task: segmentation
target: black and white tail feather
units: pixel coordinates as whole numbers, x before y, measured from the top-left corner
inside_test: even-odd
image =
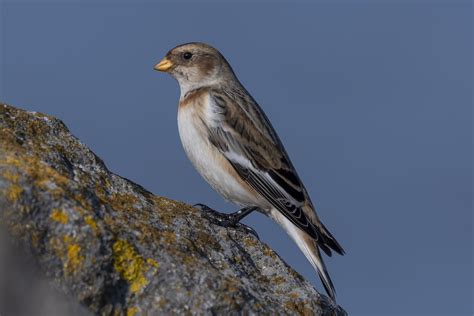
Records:
[[[330,256],[332,255],[331,249],[342,255],[344,254],[344,250],[340,246],[331,236],[329,232],[325,231],[325,236],[318,239],[319,240],[314,239],[299,228],[288,219],[282,215],[279,211],[273,210],[271,213],[271,217],[281,225],[288,234],[294,241],[317,272],[326,291],[331,298],[335,301],[336,292],[332,281],[327,270],[319,248],[324,249],[324,252]],[[318,236],[323,236],[323,233],[319,233]]]

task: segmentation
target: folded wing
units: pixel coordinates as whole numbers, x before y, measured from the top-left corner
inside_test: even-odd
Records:
[[[208,124],[210,142],[220,150],[241,177],[273,206],[294,224],[316,240],[323,251],[331,256],[331,248],[338,252],[343,253],[342,249],[330,234],[317,219],[316,214],[305,214],[302,207],[311,203],[304,187],[289,159],[288,155],[266,116],[255,101],[244,91],[211,90],[210,94],[215,124]],[[229,106],[230,101],[239,103]]]

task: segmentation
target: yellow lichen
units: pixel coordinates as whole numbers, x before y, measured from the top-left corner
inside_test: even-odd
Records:
[[[161,235],[162,244],[171,245],[176,243],[176,235],[174,232],[168,231],[162,231],[160,235]]]
[[[216,238],[214,238],[208,233],[204,231],[197,231],[196,234],[197,236],[196,241],[206,247],[209,247],[219,252],[222,248]]]
[[[57,186],[55,182],[53,182],[49,179],[37,179],[35,183],[37,187],[48,191],[56,198],[57,198],[61,197],[64,193],[64,192],[63,188]]]
[[[17,201],[20,197],[22,192],[23,192],[23,188],[20,186],[16,184],[13,184],[9,186],[6,191],[6,195],[7,199],[13,202]]]
[[[296,299],[300,297],[300,295],[294,292],[291,292],[287,294],[286,293],[287,297],[294,299]]]
[[[97,226],[96,222],[95,222],[93,217],[90,215],[86,215],[84,218],[85,223],[91,227],[94,231],[97,231]]]
[[[44,135],[48,133],[49,127],[41,121],[37,119],[33,119],[35,120],[31,120],[28,122],[28,126],[31,130],[31,133],[34,135]]]
[[[36,157],[25,154],[26,155],[21,155],[21,158],[11,154],[6,156],[6,158],[0,163],[15,167],[31,178],[32,182],[40,188],[50,192],[55,196],[58,196],[64,193],[63,188],[69,184],[69,179],[58,172],[40,160]]]
[[[284,304],[284,306],[288,309],[293,311],[292,314],[296,314],[305,316],[309,316],[314,315],[314,312],[302,302],[292,301],[286,301]]]
[[[116,209],[121,210],[127,211],[132,209],[136,207],[137,203],[140,201],[139,198],[131,194],[112,194],[112,195],[109,200]]]
[[[149,257],[146,261],[148,264],[156,268],[160,267],[159,266],[159,264],[154,260],[150,258]]]
[[[67,224],[69,218],[68,215],[61,210],[57,209],[53,209],[50,215],[50,218],[57,222],[61,223],[62,224]]]
[[[83,195],[76,193],[73,196],[73,200],[79,203],[80,203],[81,207],[85,209],[91,209],[92,207],[89,201],[85,200]]]
[[[153,203],[158,210],[156,212],[160,218],[161,222],[162,222],[166,225],[172,225],[173,221],[176,217],[176,216],[181,214],[184,215],[189,216],[193,214],[197,214],[198,210],[191,206],[182,202],[176,201],[163,197],[156,196],[152,196],[151,199]]]
[[[266,245],[265,244],[262,250],[262,252],[265,254],[263,255],[269,256],[273,258],[277,257],[276,256],[275,252],[269,247]]]
[[[37,248],[39,244],[39,237],[37,232],[32,232],[31,237],[31,243],[33,246],[33,247]]]
[[[240,255],[236,255],[235,257],[234,255],[234,260],[237,264],[241,265],[239,264],[242,264],[242,257]]]
[[[84,257],[80,255],[81,247],[77,244],[72,244],[68,245],[67,254],[67,260],[64,264],[64,268],[67,273],[73,273],[77,270],[79,266],[81,266],[84,259]]]
[[[280,275],[273,277],[271,280],[273,284],[278,285],[283,283],[287,280],[282,276],[278,276]]]
[[[22,192],[23,192],[23,188],[22,187],[18,185],[19,178],[19,174],[18,173],[14,173],[9,170],[8,170],[2,174],[2,177],[11,182],[11,184],[6,190],[6,198],[13,202],[17,201],[20,197]]]
[[[50,239],[49,243],[53,250],[56,255],[62,260],[63,264],[63,272],[67,275],[75,274],[82,266],[85,257],[81,255],[81,247],[75,242],[73,237],[72,237],[66,235],[61,238],[55,237]]]
[[[236,307],[238,304],[235,293],[237,293],[238,292],[240,287],[241,287],[241,283],[236,279],[229,278],[225,278],[220,285],[219,289],[223,295],[221,299],[226,304],[231,308],[234,306]]]
[[[134,306],[135,307],[131,307],[127,309],[126,315],[129,316],[135,316],[140,311],[139,308]]]
[[[258,245],[258,243],[254,238],[246,237],[247,238],[243,238],[245,239],[243,240],[247,248],[248,247],[254,247]]]
[[[5,172],[4,172],[2,176],[6,179],[12,182],[13,183],[17,183],[19,179],[19,175],[18,173],[14,173],[8,170]]]
[[[145,259],[135,250],[131,244],[124,240],[118,240],[113,244],[114,268],[120,274],[121,278],[130,283],[130,291],[135,293],[143,289],[149,282],[146,278],[145,275],[151,267],[157,269],[158,263],[152,259]]]

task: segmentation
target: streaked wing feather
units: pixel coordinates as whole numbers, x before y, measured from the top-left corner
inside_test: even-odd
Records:
[[[208,126],[211,143],[215,145],[224,155],[240,176],[252,187],[294,224],[315,239],[318,239],[317,231],[304,213],[302,207],[307,201],[305,189],[289,159],[287,154],[266,116],[256,103],[245,93],[230,91],[221,92],[211,91],[211,97],[215,107],[215,114],[219,116],[220,125]],[[229,106],[225,103],[232,102],[236,99],[239,104],[235,106]]]

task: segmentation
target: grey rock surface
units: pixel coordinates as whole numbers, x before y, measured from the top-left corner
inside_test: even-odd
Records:
[[[212,224],[196,209],[186,204],[155,195],[140,186],[109,171],[102,160],[71,134],[61,121],[51,116],[22,110],[0,103],[0,219],[2,226],[21,249],[32,257],[35,265],[46,277],[56,290],[94,314],[136,315],[149,314],[265,314],[346,315],[344,311],[318,292],[265,244],[240,229],[225,228]]]
[[[35,258],[25,250],[17,246],[8,233],[0,229],[0,315],[3,316],[71,316],[88,316],[93,315],[88,310],[72,297],[65,294],[50,284],[51,281],[40,271],[40,267],[35,263]]]

